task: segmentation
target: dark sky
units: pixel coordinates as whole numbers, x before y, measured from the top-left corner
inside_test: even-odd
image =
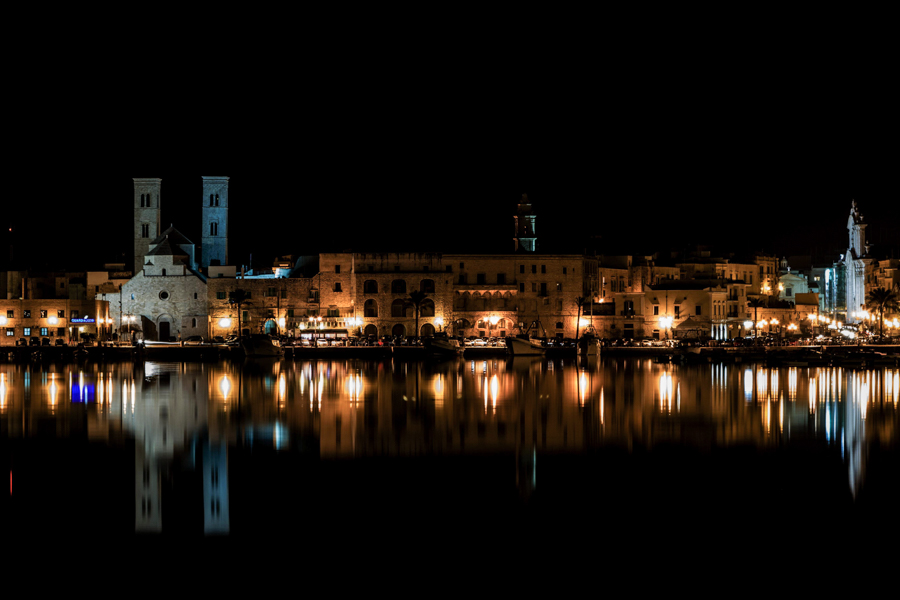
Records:
[[[593,246],[606,253],[649,253],[709,243],[724,251],[765,251],[781,255],[827,253],[846,246],[845,224],[853,198],[870,224],[869,238],[882,245],[897,244],[900,219],[893,165],[878,163],[848,168],[836,157],[808,156],[809,147],[765,148],[755,139],[753,151],[736,149],[737,142],[680,148],[670,140],[648,140],[647,150],[598,142],[555,152],[537,148],[533,153],[508,153],[508,145],[486,150],[473,138],[470,149],[457,140],[452,150],[428,145],[384,155],[327,154],[294,161],[276,155],[268,163],[265,156],[209,167],[204,161],[129,168],[96,166],[84,171],[63,171],[35,175],[16,189],[34,188],[2,216],[5,226],[14,228],[15,255],[35,266],[93,269],[123,253],[131,257],[133,177],[162,177],[163,228],[171,223],[199,245],[203,175],[230,175],[231,261],[267,265],[279,254],[351,250],[504,251],[512,250],[513,214],[522,192],[528,193],[538,217],[537,230],[542,251],[572,251]]]
[[[192,72],[176,81],[159,72],[160,87],[147,88],[142,78],[116,80],[86,94],[21,99],[22,112],[5,144],[16,156],[5,165],[6,188],[0,211],[5,249],[13,226],[16,258],[35,266],[91,269],[132,250],[132,177],[162,177],[163,225],[171,223],[200,244],[201,175],[230,175],[231,262],[267,265],[279,254],[351,250],[511,251],[513,214],[521,193],[528,193],[538,214],[537,231],[541,250],[576,251],[595,244],[601,252],[642,254],[707,244],[725,251],[831,255],[846,247],[846,220],[854,197],[869,223],[869,238],[885,247],[900,240],[896,98],[885,77],[882,89],[841,78],[829,61],[812,70],[810,64],[770,60],[776,71],[761,69],[749,51],[738,65],[730,57],[687,61],[688,54],[607,55],[571,68],[549,59],[513,71],[504,63],[478,61],[478,71],[458,70],[446,56],[441,64],[344,60],[349,69],[325,69],[218,78]]]

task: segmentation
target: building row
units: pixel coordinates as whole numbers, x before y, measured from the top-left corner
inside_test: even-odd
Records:
[[[375,336],[428,336],[439,330],[458,336],[501,337],[532,331],[539,336],[573,338],[587,329],[604,338],[665,338],[689,336],[723,339],[747,335],[751,331],[781,334],[791,330],[810,332],[821,316],[850,323],[866,291],[878,287],[894,288],[900,281],[898,260],[873,260],[865,243],[865,225],[854,202],[848,224],[850,247],[847,254],[830,266],[792,271],[789,261],[761,253],[747,258],[717,257],[702,249],[684,255],[622,256],[544,253],[536,251],[536,216],[526,195],[515,213],[514,251],[504,254],[383,253],[352,252],[280,257],[269,269],[250,271],[227,264],[228,177],[203,177],[204,237],[200,249],[173,226],[159,233],[160,179],[135,179],[135,272],[126,272],[122,263],[97,272],[39,275],[11,271],[1,278],[0,323],[2,343],[8,345],[23,337],[65,338],[66,343],[91,333],[104,340],[116,334],[154,340],[179,340],[195,335],[210,339],[244,330],[297,337],[311,330]]]

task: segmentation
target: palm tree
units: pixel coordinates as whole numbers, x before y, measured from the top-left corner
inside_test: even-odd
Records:
[[[767,306],[767,299],[763,300],[758,298],[748,298],[748,305],[754,309],[754,324],[753,328],[754,332],[754,337],[758,336],[757,335],[757,330],[756,330],[758,319],[758,308],[765,307]]]
[[[879,315],[880,325],[879,335],[883,337],[883,333],[884,313],[888,311],[895,312],[900,311],[900,296],[896,291],[883,288],[878,288],[870,291],[866,297],[866,307],[874,311]]]
[[[424,300],[428,295],[424,292],[419,290],[415,290],[409,293],[409,297],[406,301],[406,305],[414,307],[415,313],[415,338],[418,339],[419,331],[419,317],[421,305]]]
[[[582,309],[586,300],[585,297],[579,296],[575,298],[575,302],[577,307],[576,332],[576,343],[579,338],[580,319],[581,317]]]
[[[241,337],[242,333],[242,306],[245,304],[251,304],[250,298],[251,294],[242,289],[236,289],[233,291],[229,292],[229,304],[236,306],[238,315],[238,337]]]

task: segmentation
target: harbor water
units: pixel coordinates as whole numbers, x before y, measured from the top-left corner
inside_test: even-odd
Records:
[[[171,363],[0,364],[0,465],[10,481],[0,498],[4,531],[20,533],[215,538],[301,533],[309,539],[402,532],[412,536],[547,533],[632,540],[667,533],[712,535],[786,519],[822,519],[871,532],[897,527],[900,368],[774,367],[761,364],[661,364],[646,358],[601,358],[487,357],[477,360],[410,361],[364,359]]]

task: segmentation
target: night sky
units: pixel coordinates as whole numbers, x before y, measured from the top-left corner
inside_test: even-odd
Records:
[[[846,248],[846,221],[854,198],[869,223],[868,237],[887,251],[900,240],[895,119],[880,119],[892,105],[888,96],[871,94],[848,103],[849,92],[834,95],[839,86],[786,77],[748,80],[736,74],[685,73],[660,67],[651,72],[608,72],[600,78],[565,79],[572,71],[534,82],[482,76],[464,81],[397,71],[363,80],[331,75],[304,82],[300,98],[289,82],[263,83],[249,91],[235,80],[221,95],[223,107],[201,95],[186,104],[160,95],[158,110],[139,112],[152,104],[129,104],[131,86],[123,86],[110,101],[118,110],[106,114],[106,104],[91,104],[86,116],[69,110],[35,127],[15,131],[16,157],[5,173],[8,184],[1,214],[4,248],[9,248],[11,226],[17,267],[93,269],[122,256],[131,265],[133,200],[132,177],[162,177],[162,228],[172,223],[195,243],[200,244],[201,175],[230,175],[230,262],[268,266],[277,255],[341,251],[512,251],[514,209],[522,193],[528,193],[536,212],[539,249],[546,252],[592,249],[608,254],[647,254],[710,245],[720,253],[763,251],[781,256],[812,254],[830,260]]]

